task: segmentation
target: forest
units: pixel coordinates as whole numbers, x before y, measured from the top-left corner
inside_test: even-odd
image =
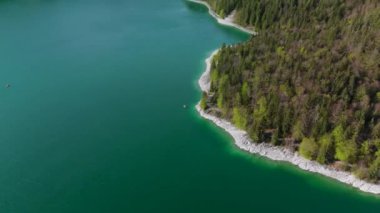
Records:
[[[231,46],[225,44],[213,59],[211,71],[211,89],[209,94],[203,94],[201,107],[208,112],[231,121],[238,127],[247,131],[254,142],[271,144],[278,146],[285,146],[298,152],[306,158],[343,170],[353,172],[358,178],[377,183],[380,179],[380,1],[376,0],[243,0],[206,0],[221,17],[225,17],[235,11],[235,22],[245,26],[253,27],[259,33],[246,42]]]

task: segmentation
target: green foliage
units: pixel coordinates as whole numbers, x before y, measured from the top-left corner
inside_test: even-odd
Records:
[[[273,133],[271,137],[271,143],[274,145],[279,145],[279,141],[280,143],[279,138],[279,132],[277,128]]]
[[[207,94],[205,93],[203,93],[200,103],[200,105],[201,109],[205,110],[207,107]]]
[[[372,152],[372,148],[371,143],[370,141],[366,141],[362,143],[359,151],[360,153],[360,157],[366,161],[368,161],[368,160],[371,156]]]
[[[221,96],[220,94],[217,99],[217,106],[219,109],[223,109],[224,108],[223,103],[224,103],[223,98],[222,94]]]
[[[352,162],[355,160],[356,150],[357,152],[357,147],[354,141],[353,140],[350,140],[346,141],[340,141],[336,142],[336,153],[335,155],[336,159],[347,162]]]
[[[244,104],[248,104],[247,103],[249,99],[248,88],[248,83],[246,82],[244,82],[241,90],[241,96]]]
[[[332,136],[334,137],[335,142],[344,142],[346,138],[345,135],[344,130],[342,125],[338,125],[332,132]]]
[[[372,130],[372,137],[375,139],[380,139],[380,122],[374,126]]]
[[[302,131],[302,127],[303,129],[301,121],[297,121],[293,127],[292,136],[295,140],[303,140],[301,139],[305,136],[304,135]]]
[[[226,119],[231,119],[247,131],[255,142],[271,142],[282,146],[286,138],[292,138],[295,146],[301,141],[309,157],[323,163],[330,164],[337,160],[346,162],[364,177],[367,172],[376,170],[375,154],[380,148],[376,143],[380,136],[380,4],[373,0],[351,1],[338,0],[334,1],[309,0],[305,1],[293,0],[264,0],[260,1],[236,0],[206,0],[221,16],[229,16],[234,10],[236,21],[241,25],[254,27],[259,33],[247,42],[231,46],[224,45],[213,61],[211,71],[211,95],[207,103],[209,107],[217,106],[222,111],[221,115]],[[246,114],[245,119],[241,118],[242,112]],[[304,142],[305,136],[310,141]],[[316,139],[312,144],[310,138]]]
[[[333,142],[332,138],[329,134],[325,134],[327,135],[322,136],[319,141],[319,147],[318,155],[316,159],[319,163],[324,164],[332,160],[333,152]]]
[[[380,92],[377,92],[376,95],[376,101],[379,102],[380,102]]]
[[[356,141],[350,140],[346,140],[344,131],[342,125],[338,125],[332,132],[335,143],[335,158],[341,161],[350,162],[354,161],[356,159],[354,159],[356,155],[357,149],[355,142]]]
[[[370,179],[374,179],[375,180],[379,178],[380,176],[380,154],[378,154],[378,156],[373,162],[369,168],[368,172],[369,174]]]
[[[246,113],[244,109],[240,109],[236,107],[233,110],[233,116],[232,120],[235,126],[236,126],[241,129],[245,129],[247,124],[247,117]]]
[[[211,73],[211,84],[215,84],[217,82],[218,78],[218,71],[216,70],[212,70]]]
[[[315,159],[318,153],[318,145],[313,138],[307,138],[305,137],[302,141],[300,145],[299,150],[300,154],[304,157],[311,160]]]
[[[266,118],[267,112],[267,102],[265,97],[261,97],[258,101],[257,103],[253,114],[254,120],[258,121],[262,121]]]
[[[276,50],[277,55],[283,57],[286,55],[285,50],[284,52],[284,47],[278,47]]]

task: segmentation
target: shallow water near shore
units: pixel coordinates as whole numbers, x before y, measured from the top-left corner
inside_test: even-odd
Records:
[[[291,165],[271,161],[242,152],[235,147],[229,135],[199,116],[194,107],[201,96],[197,81],[205,66],[204,59],[213,51],[225,43],[231,44],[247,40],[249,36],[231,28],[221,26],[207,14],[207,8],[180,0],[90,0],[58,0],[48,1],[17,0],[13,1],[0,1],[0,203],[0,212],[174,212],[380,212],[380,198],[354,189],[328,178],[302,171]],[[5,88],[5,84],[11,84],[11,88]]]

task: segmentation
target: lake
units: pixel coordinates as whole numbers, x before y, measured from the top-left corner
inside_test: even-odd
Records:
[[[205,68],[204,59],[224,43],[231,44],[246,41],[249,36],[234,29],[219,25],[207,12],[207,8],[181,0],[0,0],[0,212],[47,212],[129,212],[134,213],[257,212],[380,212],[380,198],[357,190],[328,178],[302,171],[291,165],[275,162],[245,153],[237,149],[229,135],[199,116],[194,107],[202,95],[196,81]]]

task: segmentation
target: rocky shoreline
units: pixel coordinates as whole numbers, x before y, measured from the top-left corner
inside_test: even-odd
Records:
[[[256,35],[257,33],[254,31],[250,29],[248,29],[235,23],[234,22],[234,12],[224,19],[219,16],[219,15],[215,13],[211,7],[207,2],[199,0],[188,0],[188,1],[196,3],[201,4],[207,7],[209,11],[209,14],[217,20],[220,24],[228,26],[233,27],[240,30],[244,32],[252,35]]]
[[[318,162],[308,160],[299,155],[298,153],[284,147],[273,146],[273,145],[266,143],[254,143],[249,137],[245,131],[239,129],[228,121],[209,114],[200,108],[200,104],[197,104],[196,109],[202,117],[213,122],[231,135],[239,148],[248,152],[266,157],[272,160],[279,161],[288,162],[295,165],[304,170],[321,174],[352,186],[364,192],[376,194],[380,195],[380,185],[366,182],[357,178],[352,174],[344,171],[340,171],[328,166],[319,164]],[[234,27],[247,33],[255,35],[257,33],[234,23],[233,22],[233,14],[224,20],[216,14],[212,9],[209,4],[203,1],[195,0],[189,0],[189,1],[205,5],[209,10],[210,15],[217,19],[220,24]],[[201,76],[198,82],[202,91],[208,93],[210,90],[210,78],[211,64],[213,57],[217,54],[219,50],[215,50],[206,60],[206,69]]]
[[[231,123],[228,121],[209,114],[200,108],[199,103],[196,108],[200,115],[204,118],[213,122],[231,135],[239,148],[248,152],[266,157],[272,160],[288,162],[295,165],[304,170],[321,174],[325,176],[330,177],[339,181],[350,185],[362,191],[375,194],[380,194],[380,185],[369,183],[359,179],[349,172],[341,171],[335,169],[318,163],[317,162],[308,160],[300,156],[297,152],[293,152],[285,147],[280,147],[265,143],[254,143],[249,137],[246,132],[237,128]],[[198,81],[200,87],[202,91],[208,93],[210,89],[210,74],[212,58],[217,54],[218,50],[216,50],[206,60],[206,69]]]

